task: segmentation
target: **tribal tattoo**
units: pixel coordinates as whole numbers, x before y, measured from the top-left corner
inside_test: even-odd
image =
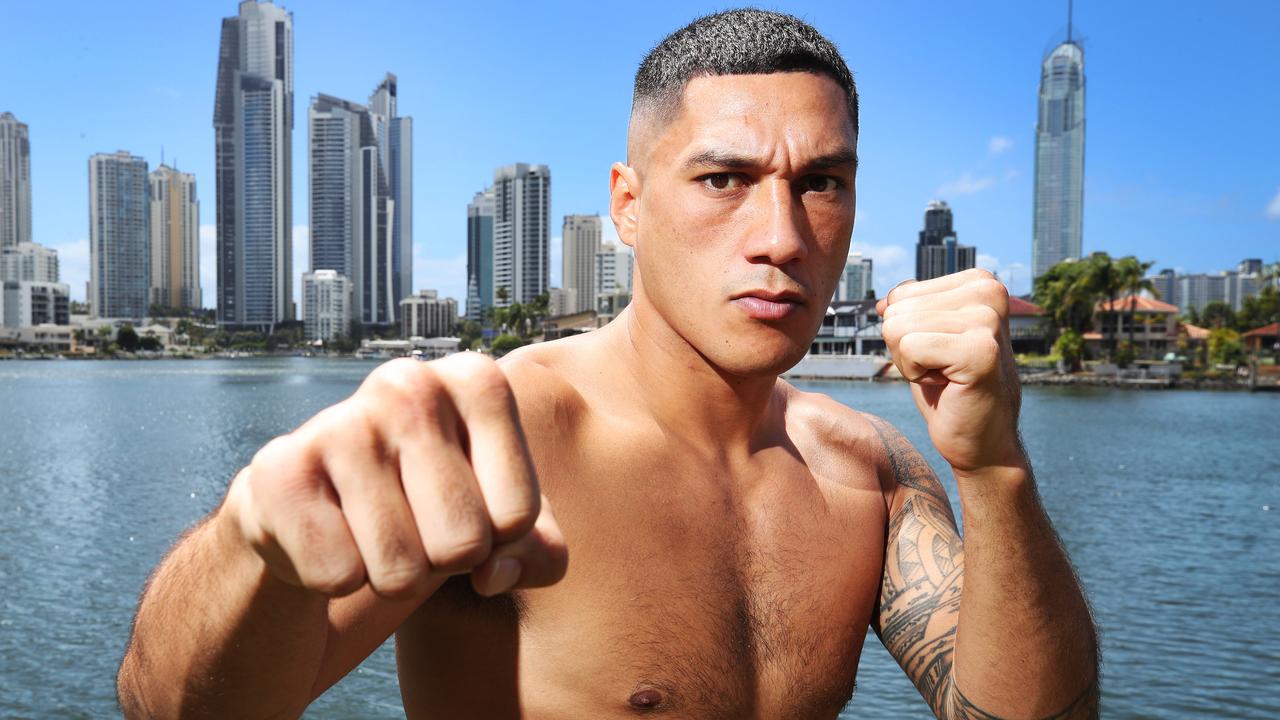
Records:
[[[910,678],[938,718],[961,720],[1002,720],[976,706],[956,688],[953,658],[964,575],[964,547],[945,491],[927,461],[902,434],[882,419],[867,415],[883,444],[899,493],[908,493],[889,522],[879,607],[873,629]],[[1045,720],[1096,717],[1096,684],[1060,712],[1049,716]]]

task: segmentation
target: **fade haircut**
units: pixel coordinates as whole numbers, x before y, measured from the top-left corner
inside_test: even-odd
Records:
[[[854,131],[858,133],[858,97],[851,73],[836,46],[810,25],[791,15],[745,7],[704,16],[666,37],[646,55],[636,74],[633,95],[633,122],[638,114],[666,122],[677,115],[685,86],[694,77],[799,72],[826,75],[844,90]]]

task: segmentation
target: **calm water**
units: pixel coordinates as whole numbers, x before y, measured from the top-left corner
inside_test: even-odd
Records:
[[[139,590],[147,574],[179,533],[216,504],[229,478],[263,443],[349,394],[374,365],[355,361],[283,360],[0,363],[0,717],[115,717],[113,680]],[[1083,578],[1104,634],[1105,715],[1112,718],[1274,718],[1280,715],[1280,422],[1280,395],[1195,392],[1119,392],[1029,388],[1025,394],[1024,431],[1049,510]],[[403,718],[389,645],[314,705],[308,718]],[[864,655],[857,693],[844,718],[929,718],[914,689],[871,635]],[[942,470],[946,467],[932,450],[905,386],[861,383],[804,383],[896,423]]]

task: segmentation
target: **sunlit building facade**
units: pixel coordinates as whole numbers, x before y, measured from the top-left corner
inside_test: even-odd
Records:
[[[1033,278],[1037,278],[1058,262],[1082,257],[1083,192],[1084,186],[1085,110],[1084,54],[1080,45],[1069,39],[1053,49],[1043,60],[1039,94],[1039,110],[1035,164],[1034,209],[1032,253]]]

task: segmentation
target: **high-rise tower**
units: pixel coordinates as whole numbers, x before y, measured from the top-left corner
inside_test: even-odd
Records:
[[[1068,38],[1048,53],[1043,60],[1041,70],[1035,168],[1034,211],[1032,250],[1033,281],[1058,262],[1082,256],[1082,241],[1085,117],[1084,49],[1072,39],[1069,9]]]
[[[598,215],[566,215],[564,219],[562,237],[562,286],[567,291],[572,291],[572,306],[565,309],[568,313],[576,313],[594,309],[596,254],[601,250],[602,238],[602,218]]]
[[[494,249],[494,222],[495,190],[491,187],[476,194],[467,208],[467,252],[468,292],[466,313],[469,320],[481,323],[487,309],[493,305],[494,297],[493,283]]]
[[[150,285],[149,185],[147,163],[143,158],[122,151],[112,154],[95,154],[89,160],[90,242],[90,307],[93,317],[140,319],[147,316]]]
[[[952,211],[945,202],[935,200],[928,204],[925,214],[925,225],[918,237],[916,267],[916,280],[922,281],[973,268],[976,261],[976,250],[973,246],[960,245],[954,228]]]
[[[391,294],[396,303],[412,294],[412,243],[413,227],[412,204],[412,118],[398,116],[397,104],[398,84],[395,74],[387,73],[371,95],[369,105],[374,133],[378,143],[381,169],[386,187],[386,194],[390,201],[389,222],[391,274]]]
[[[16,246],[21,243],[30,243],[32,236],[31,218],[30,151],[27,125],[19,121],[10,112],[0,113],[0,249]]]
[[[551,175],[548,166],[519,163],[498,168],[494,177],[495,202],[493,248],[494,276],[494,306],[504,307],[513,302],[526,304],[549,289],[549,220]]]
[[[351,318],[367,325],[389,325],[394,323],[399,299],[394,296],[395,274],[393,236],[394,203],[389,197],[378,140],[374,128],[373,115],[363,106],[320,93],[311,103],[308,115],[310,191],[311,271],[332,270],[350,280],[354,297],[351,304]]]
[[[219,324],[265,328],[294,317],[292,290],[292,194],[293,65],[292,14],[271,3],[246,0],[239,5],[239,15],[223,19],[213,122],[216,136],[217,316]]]
[[[151,273],[150,304],[170,308],[198,309],[202,307],[202,295],[200,283],[198,226],[199,222],[199,208],[194,175],[180,172],[166,165],[162,165],[149,175]]]

